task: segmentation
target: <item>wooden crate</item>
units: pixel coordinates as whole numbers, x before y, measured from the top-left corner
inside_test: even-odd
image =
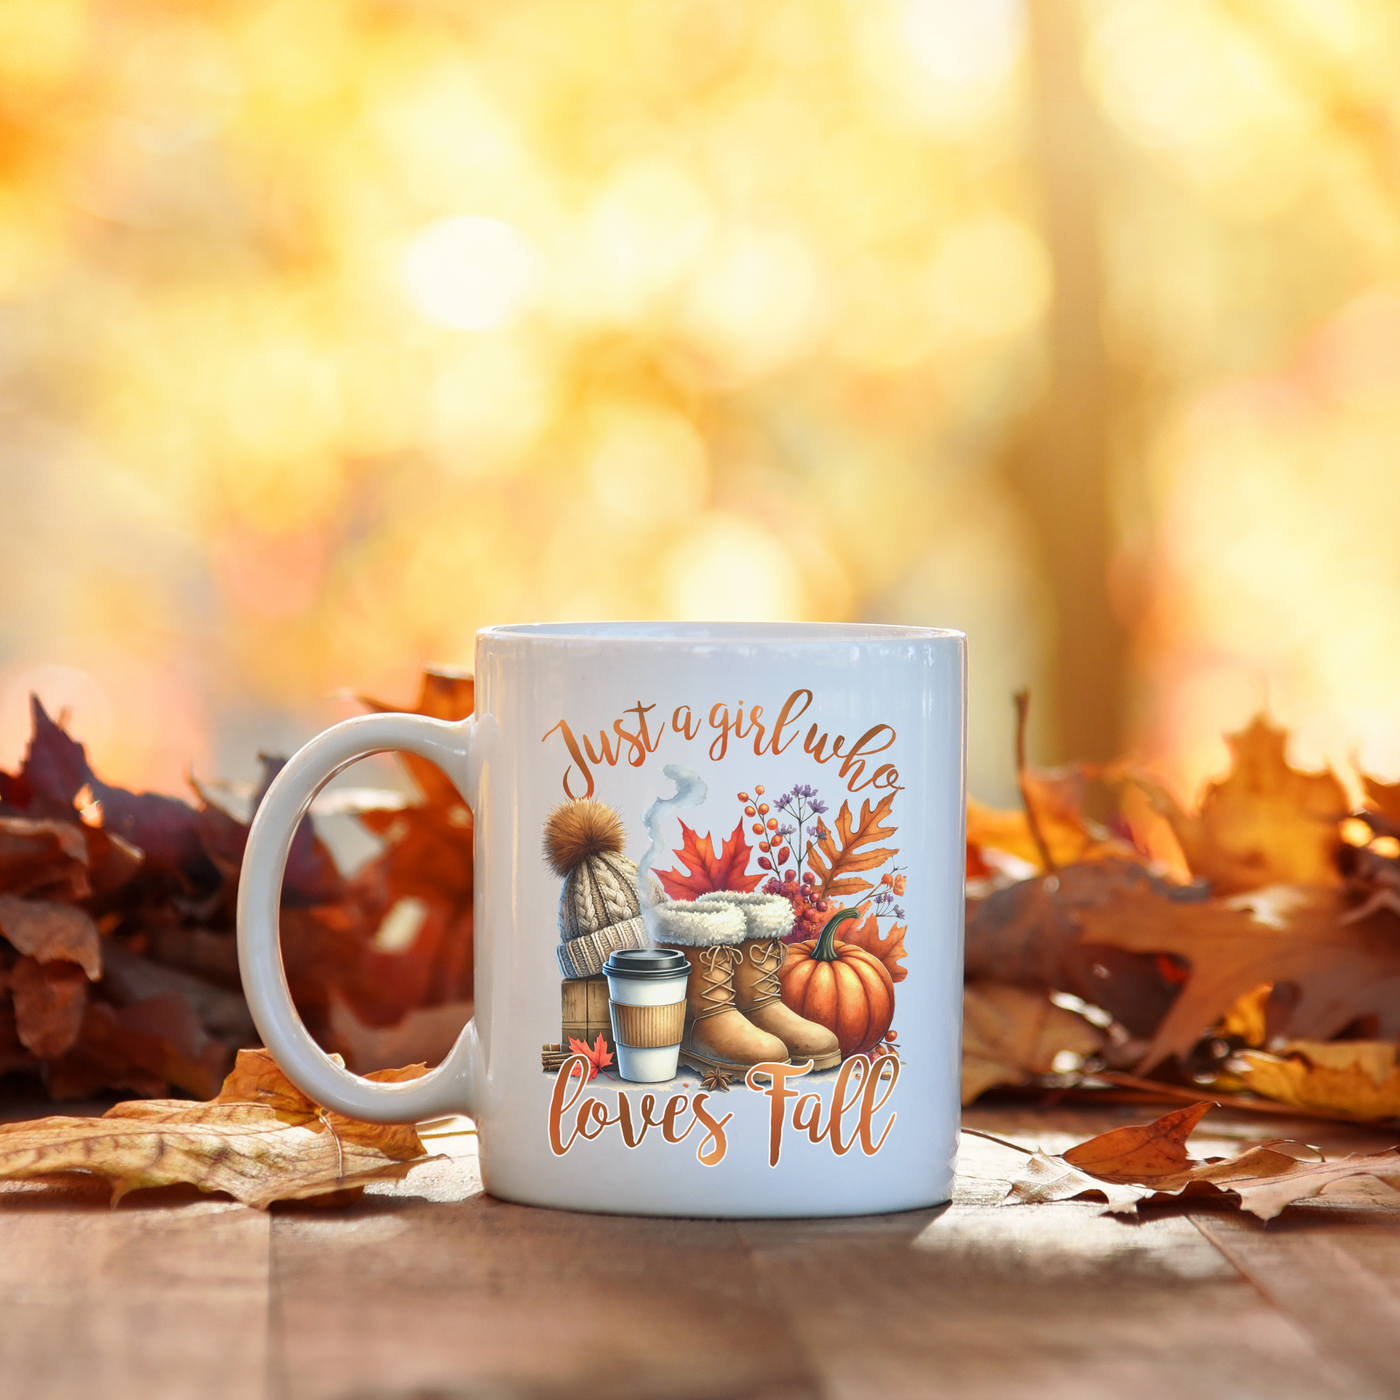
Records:
[[[616,1051],[608,1005],[609,1000],[607,978],[603,974],[586,978],[564,980],[561,989],[561,1047],[566,1051],[571,1037],[593,1047],[598,1036],[602,1034],[607,1050],[615,1056]]]

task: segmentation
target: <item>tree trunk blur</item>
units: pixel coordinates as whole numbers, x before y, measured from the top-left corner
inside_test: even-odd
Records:
[[[1115,379],[1101,331],[1100,178],[1104,140],[1102,122],[1082,78],[1082,38],[1076,0],[1028,0],[1033,81],[1033,155],[1041,177],[1044,231],[1053,261],[1055,290],[1047,327],[1050,379],[1045,403],[1037,412],[1011,471],[1038,537],[1042,566],[1053,597],[1056,615],[1051,696],[1053,751],[1036,756],[1039,760],[1102,759],[1117,753],[1122,736],[1127,638],[1108,600],[1108,572],[1115,541],[1110,502],[1109,465]]]

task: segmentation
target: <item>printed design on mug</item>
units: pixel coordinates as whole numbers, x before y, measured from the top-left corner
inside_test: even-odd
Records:
[[[666,825],[680,810],[704,805],[708,786],[691,768],[669,763],[663,770],[676,792],[653,802],[641,816],[652,843],[637,865],[626,857],[626,826],[618,811],[595,797],[571,798],[553,809],[544,827],[545,858],[561,880],[557,958],[561,973],[561,1041],[544,1044],[542,1067],[557,1076],[550,1121],[551,1149],[557,1154],[615,1124],[630,1147],[654,1127],[669,1142],[681,1142],[696,1125],[705,1129],[697,1154],[708,1166],[724,1159],[726,1123],[705,1107],[714,1094],[744,1086],[771,1099],[770,1165],[776,1165],[786,1127],[843,1154],[855,1145],[871,1156],[882,1146],[894,1116],[877,1129],[876,1114],[887,1105],[901,1066],[893,1022],[896,983],[904,979],[906,871],[896,863],[892,811],[898,787],[858,803],[844,797],[834,818],[818,786],[802,782],[773,797],[758,783],[733,795],[734,808],[705,832],[679,819],[680,846],[667,845]],[[657,1118],[653,1093],[636,1106],[621,1092],[612,1108],[584,1086],[670,1085],[691,1071],[698,1080],[694,1095],[673,1093]],[[800,1075],[836,1071],[830,1103],[800,1083]]]

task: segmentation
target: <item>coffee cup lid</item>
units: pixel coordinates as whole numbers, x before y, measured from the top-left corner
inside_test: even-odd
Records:
[[[606,975],[626,979],[647,980],[673,978],[690,970],[688,961],[683,953],[669,949],[649,949],[618,949],[610,954],[602,969]]]

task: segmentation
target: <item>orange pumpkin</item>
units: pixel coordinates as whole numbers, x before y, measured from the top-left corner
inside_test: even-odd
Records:
[[[825,924],[818,938],[789,946],[780,975],[782,1003],[798,1015],[836,1033],[843,1058],[868,1051],[881,1042],[891,1024],[894,1008],[893,980],[884,963],[864,948],[835,940],[835,931],[841,922],[858,917],[858,910],[840,910]]]

